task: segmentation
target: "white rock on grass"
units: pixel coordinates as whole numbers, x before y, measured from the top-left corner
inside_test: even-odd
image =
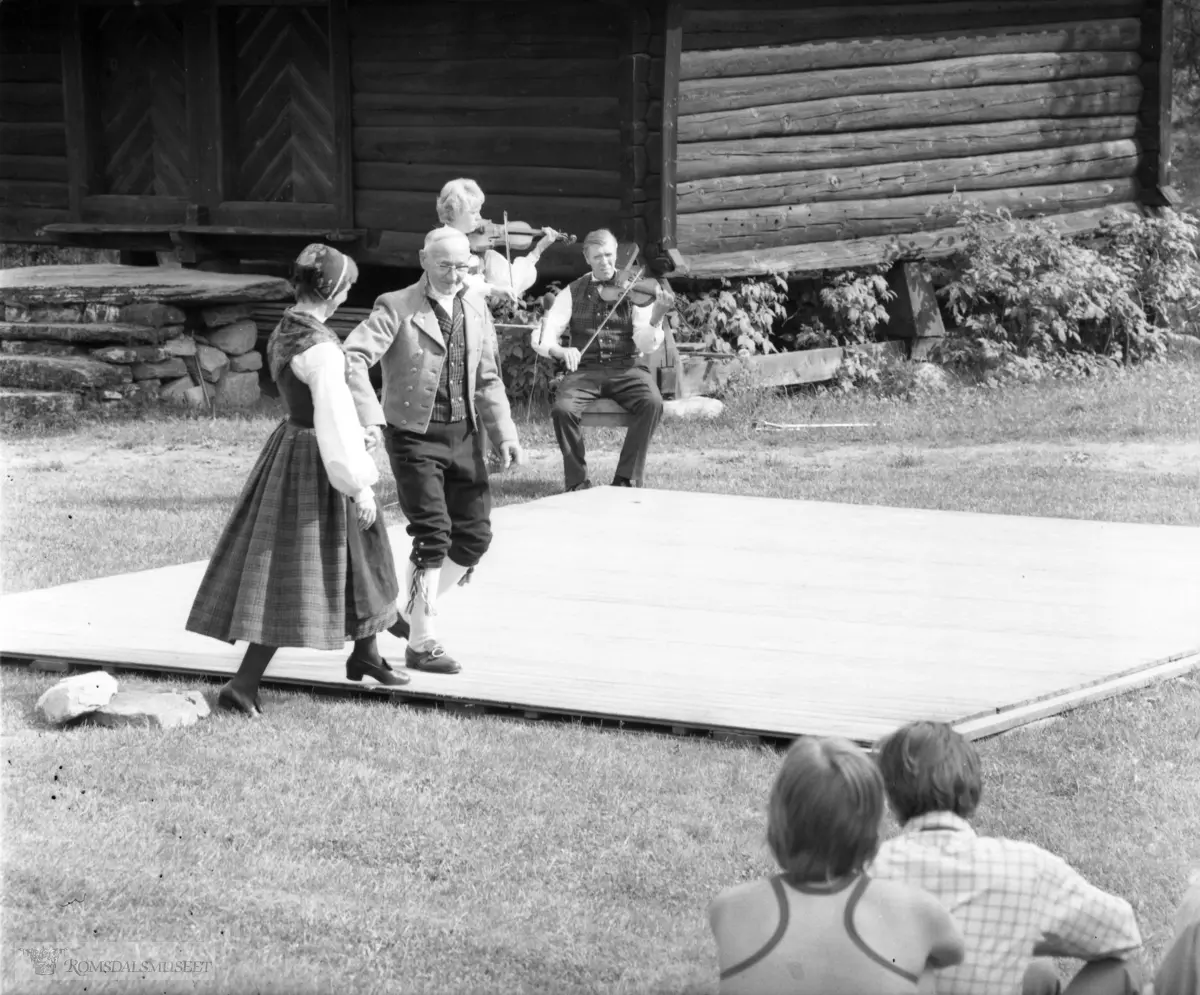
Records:
[[[110,727],[130,726],[169,729],[194,725],[211,711],[201,692],[195,691],[184,694],[138,689],[119,691],[104,707],[92,713],[91,720],[100,725]]]
[[[83,715],[94,712],[108,704],[118,692],[117,680],[106,671],[93,671],[63,679],[46,691],[38,700],[36,708],[46,720],[54,724],[61,724]]]
[[[668,417],[689,418],[714,418],[720,415],[724,406],[722,402],[716,398],[698,397],[665,401],[663,408],[664,415]]]

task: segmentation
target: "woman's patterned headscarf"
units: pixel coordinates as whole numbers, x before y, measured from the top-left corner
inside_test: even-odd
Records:
[[[293,283],[298,291],[313,295],[326,300],[332,300],[352,283],[357,275],[357,268],[350,258],[336,249],[320,243],[309,244],[300,254],[293,265]]]

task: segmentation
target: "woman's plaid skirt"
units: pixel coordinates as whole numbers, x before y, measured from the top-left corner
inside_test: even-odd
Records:
[[[284,421],[269,438],[222,533],[197,594],[186,626],[187,630],[229,642],[240,640],[275,647],[303,647],[325,650],[341,649],[348,639],[360,639],[378,633],[395,622],[398,583],[390,544],[380,512],[370,530],[360,531],[349,499],[331,485],[321,460],[315,430]]]

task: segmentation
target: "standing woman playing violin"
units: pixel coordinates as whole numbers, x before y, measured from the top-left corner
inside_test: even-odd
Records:
[[[518,299],[537,282],[537,264],[547,247],[562,235],[550,229],[543,229],[546,233],[527,255],[513,260],[511,266],[503,254],[491,248],[473,252],[474,268],[468,279],[468,285],[485,289],[489,297],[506,296]],[[437,199],[437,214],[443,224],[469,235],[482,226],[481,212],[485,199],[484,193],[474,179],[460,178],[446,182]]]

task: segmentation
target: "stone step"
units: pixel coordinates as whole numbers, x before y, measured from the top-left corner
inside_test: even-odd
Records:
[[[19,340],[49,340],[59,342],[84,344],[157,345],[182,334],[183,326],[166,326],[158,327],[124,323],[99,322],[95,323],[73,323],[9,322],[0,322],[0,341]]]
[[[125,266],[110,264],[21,267],[0,270],[0,297],[7,305],[68,303],[81,301],[121,305],[145,302],[200,305],[278,301],[292,301],[292,287],[285,279],[261,275],[216,273],[186,268]]]
[[[133,381],[130,367],[113,365],[84,357],[43,356],[0,354],[0,387],[8,387],[50,391],[110,389]]]
[[[39,421],[54,416],[68,415],[78,410],[80,403],[80,395],[72,392],[43,391],[0,388],[0,423],[9,424],[30,421]]]
[[[43,340],[28,341],[16,340],[0,340],[0,353],[27,355],[84,356],[89,355],[85,349],[66,342]]]

